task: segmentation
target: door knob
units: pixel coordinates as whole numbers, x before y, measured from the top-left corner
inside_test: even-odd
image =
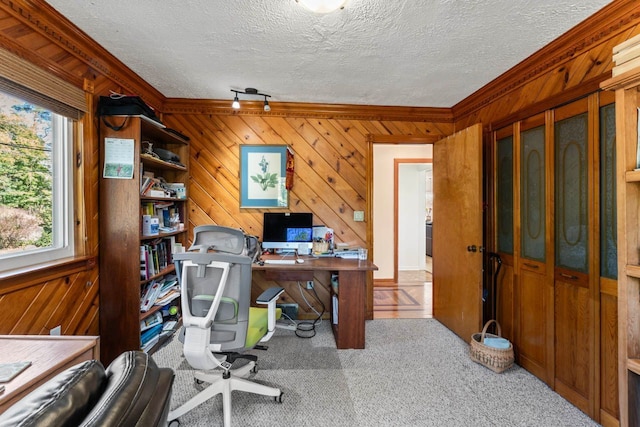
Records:
[[[467,251],[470,252],[477,252],[477,248],[476,245],[469,245],[471,246],[467,246]]]

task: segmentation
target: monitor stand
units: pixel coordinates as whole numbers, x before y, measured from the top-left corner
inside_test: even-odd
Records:
[[[297,254],[297,250],[296,249],[288,248],[282,248],[280,249],[274,249],[274,254],[287,255],[295,255]]]

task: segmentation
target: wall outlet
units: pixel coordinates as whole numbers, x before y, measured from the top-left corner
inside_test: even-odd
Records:
[[[50,330],[50,335],[54,335],[58,336],[61,335],[61,325],[58,325]]]
[[[354,221],[359,222],[363,222],[364,220],[364,211],[354,211]]]
[[[306,284],[306,288],[309,290],[314,288],[314,283],[311,279],[311,281],[307,281]]]

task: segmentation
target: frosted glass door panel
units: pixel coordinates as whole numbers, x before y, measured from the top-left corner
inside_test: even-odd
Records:
[[[617,268],[617,232],[616,209],[616,181],[615,176],[616,154],[615,145],[616,141],[615,116],[615,103],[600,108],[600,149],[601,159],[600,204],[601,210],[600,214],[601,246],[600,262],[601,276],[617,280],[618,275]]]
[[[588,201],[587,164],[587,114],[585,113],[555,123],[555,263],[556,267],[562,267],[581,272],[588,273],[588,216],[587,205]]]
[[[513,254],[513,136],[508,136],[497,141],[497,241],[498,251],[504,253]]]
[[[545,174],[544,125],[521,132],[521,251],[524,258],[541,261],[545,261]]]

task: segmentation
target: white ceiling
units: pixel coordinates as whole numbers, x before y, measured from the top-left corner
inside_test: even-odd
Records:
[[[164,95],[174,98],[232,99],[231,89],[255,88],[272,96],[270,101],[374,105],[451,107],[609,3],[604,0],[350,0],[344,9],[325,15],[313,14],[291,0],[46,0],[50,4]]]

